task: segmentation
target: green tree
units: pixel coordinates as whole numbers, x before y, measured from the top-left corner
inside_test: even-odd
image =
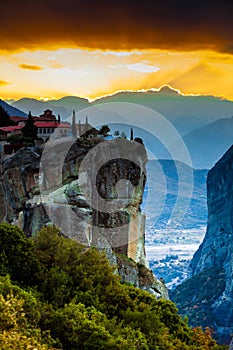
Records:
[[[56,344],[50,336],[49,332],[44,333],[39,327],[39,321],[41,316],[40,311],[41,305],[32,294],[23,290],[17,286],[11,284],[9,277],[0,277],[0,348],[3,350],[11,350],[34,349],[42,350],[55,349],[53,345]]]
[[[99,133],[99,134],[104,136],[105,138],[107,136],[110,131],[110,129],[108,125],[104,125],[100,128]]]
[[[127,137],[125,133],[126,132],[121,131],[121,133],[119,130],[115,130],[117,131],[114,131],[114,136],[118,138],[122,138],[127,139]]]
[[[11,126],[9,125],[14,125],[16,124],[12,121],[11,120],[9,115],[7,111],[0,105],[0,127]]]
[[[24,141],[34,144],[34,143],[37,138],[38,131],[37,127],[34,122],[33,118],[31,114],[31,112],[29,112],[29,114],[24,126],[22,129],[22,133]]]
[[[71,125],[72,129],[72,136],[75,138],[77,138],[77,134],[76,121],[75,111],[73,111],[72,120],[72,127]]]
[[[120,132],[121,131],[117,130],[115,131],[114,132],[114,136],[119,137],[120,137]]]
[[[13,145],[16,144],[18,144],[22,142],[23,140],[22,136],[20,135],[11,135],[7,138],[7,142]]]
[[[225,348],[217,345],[212,338],[210,330],[203,331],[199,328],[192,330],[184,320],[178,315],[176,306],[169,300],[157,300],[154,296],[143,290],[121,283],[119,277],[103,253],[99,253],[95,248],[83,246],[78,242],[63,236],[55,226],[48,226],[42,229],[33,240],[26,238],[21,230],[17,227],[6,224],[0,224],[0,271],[2,275],[7,273],[19,284],[13,286],[8,276],[0,276],[0,348],[4,350],[33,348],[45,350],[55,346],[60,349],[67,350],[87,350],[91,349],[134,350],[218,350]]]
[[[36,275],[39,270],[39,264],[34,248],[32,240],[27,239],[24,233],[18,226],[14,226],[6,223],[0,223],[0,274],[3,275],[10,274],[13,281],[16,281],[22,285],[33,285],[36,281]]]
[[[149,350],[145,336],[139,330],[135,330],[130,327],[118,327],[116,319],[109,320],[104,314],[100,312],[94,307],[86,307],[82,303],[76,304],[72,302],[62,308],[53,312],[47,321],[46,327],[52,330],[51,331],[53,338],[59,338],[63,346],[63,350],[74,350],[78,349],[82,350],[103,350],[107,349],[118,350],[133,350],[138,349],[145,350]]]
[[[119,284],[119,278],[113,274],[113,269],[104,255],[99,253],[95,248],[87,248],[76,241],[72,240],[60,235],[58,229],[52,226],[49,226],[42,229],[35,238],[34,242],[40,265],[43,266],[40,272],[39,278],[40,282],[39,289],[44,295],[47,300],[60,307],[69,302],[75,297],[77,302],[83,301],[87,305],[99,305],[99,299],[105,294],[105,290],[108,285]]]
[[[201,327],[197,327],[193,329],[193,341],[199,348],[204,350],[219,349],[224,349],[225,347],[218,346],[216,342],[212,337],[213,331],[207,327],[206,327],[204,331],[203,331]]]
[[[132,142],[134,138],[133,133],[133,128],[131,128],[130,135],[130,139]]]
[[[122,131],[120,134],[120,137],[124,139],[127,139],[127,137],[125,133],[125,132]]]

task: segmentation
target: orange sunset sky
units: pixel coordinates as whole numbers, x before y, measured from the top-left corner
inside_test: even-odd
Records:
[[[45,99],[57,98],[67,95],[86,97],[91,99],[121,90],[142,90],[160,87],[167,84],[185,94],[199,94],[219,96],[233,100],[233,27],[232,20],[233,8],[232,1],[175,1],[169,0],[165,2],[149,1],[119,1],[110,3],[109,1],[59,1],[50,0],[46,1],[9,1],[1,4],[0,47],[0,99],[18,99],[22,97],[30,97]]]

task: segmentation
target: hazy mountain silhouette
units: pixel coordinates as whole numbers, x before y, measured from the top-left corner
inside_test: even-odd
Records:
[[[91,106],[87,99],[76,97],[71,96],[67,96],[62,98],[58,100],[50,100],[46,102],[30,98],[23,98],[11,104],[16,107],[21,109],[27,113],[31,111],[33,115],[41,115],[44,110],[49,109],[53,111],[55,115],[61,114],[60,115],[63,120],[71,116],[73,110],[78,111],[85,108]]]
[[[58,100],[51,100],[44,102],[33,99],[24,98],[13,103],[13,106],[22,109],[26,114],[30,109],[34,115],[42,114],[43,110],[48,108],[53,110],[55,114],[60,114],[63,119],[71,115],[73,108],[76,112],[87,107],[103,103],[120,102],[139,104],[157,111],[176,127],[179,133],[183,135],[194,130],[204,126],[221,118],[227,118],[233,115],[233,102],[211,96],[184,96],[165,85],[160,91],[134,92],[126,91],[103,97],[90,103],[86,99],[73,96],[64,97]],[[109,114],[109,122],[117,123],[115,115]],[[96,124],[98,124],[98,116],[95,116]]]
[[[227,150],[233,143],[233,117],[227,118],[220,119],[201,128],[193,131],[184,136],[183,138],[188,149],[194,166],[196,168],[211,168],[217,161]]]
[[[63,120],[71,116],[74,109],[77,113],[77,122],[80,118],[83,121],[86,115],[88,115],[90,123],[96,126],[102,125],[102,106],[98,109],[93,108],[89,113],[85,111],[81,112],[85,108],[102,104],[114,102],[121,102],[138,104],[155,110],[164,116],[177,130],[183,137],[191,156],[194,168],[210,168],[233,143],[233,119],[229,117],[233,116],[233,102],[212,96],[185,96],[180,94],[175,90],[165,85],[160,91],[135,92],[125,91],[116,93],[110,96],[106,96],[98,99],[90,103],[87,99],[73,96],[67,96],[57,100],[50,100],[46,102],[39,101],[35,99],[25,98],[19,100],[13,103],[11,107],[17,107],[27,114],[31,110],[32,114],[37,115],[42,114],[45,109],[52,109],[55,115],[59,114]],[[148,148],[155,154],[157,158],[171,158],[163,145],[153,138],[143,134],[143,130],[136,130],[137,124],[136,119],[131,121],[136,135],[143,138]],[[109,110],[107,117],[109,124],[117,123],[119,117],[114,109],[108,108]],[[115,129],[123,131],[128,135],[131,126],[116,125]],[[114,125],[111,125],[111,132],[114,132]],[[15,111],[10,114],[19,115]],[[156,130],[152,130],[152,134],[156,132]]]
[[[25,117],[28,115],[21,110],[12,106],[0,99],[0,104],[2,107],[3,108],[7,111],[10,116],[18,116]]]
[[[86,108],[90,106],[90,102],[87,99],[73,96],[67,96],[57,100],[50,100],[49,103],[54,106],[57,107],[64,107],[69,114],[71,115],[73,110],[77,111],[76,112],[82,109]]]
[[[206,224],[207,218],[206,184],[206,182],[208,169],[193,169],[183,162],[171,160],[160,159],[158,160],[149,160],[147,166],[147,183],[144,195],[144,203],[146,203],[147,227],[166,228],[166,226],[171,217],[172,211],[176,203],[177,197],[178,195],[185,199],[190,193],[190,186],[193,186],[192,195],[190,199],[190,203],[186,213],[183,218],[182,222],[179,223],[179,229],[195,228],[200,227]],[[179,194],[179,185],[182,181],[182,190]],[[190,172],[193,174],[193,182],[191,181]],[[165,200],[164,205],[162,199],[165,195]],[[182,173],[182,177],[179,179],[179,173]],[[161,211],[159,217],[156,215]],[[163,209],[161,210],[161,206],[163,203]]]
[[[179,133],[183,135],[196,129],[204,126],[218,119],[233,116],[233,102],[211,96],[184,96],[165,86],[159,91],[135,92],[120,92],[113,95],[101,98],[93,102],[93,104],[116,102],[125,102],[139,104],[157,111],[161,114],[176,127]]]
[[[51,102],[45,102],[30,98],[23,98],[13,103],[12,106],[18,108],[22,110],[27,114],[31,111],[32,115],[36,115],[37,116],[42,114],[44,110],[49,109],[53,111],[55,115],[61,114],[60,115],[63,119],[67,118],[70,114],[63,106],[55,106],[51,104],[49,103]]]

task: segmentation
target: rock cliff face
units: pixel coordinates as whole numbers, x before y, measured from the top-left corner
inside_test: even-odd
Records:
[[[224,338],[230,336],[233,332],[233,145],[209,172],[207,180],[208,215],[208,222],[206,235],[202,244],[192,260],[192,265],[193,275],[196,275],[205,269],[213,267],[217,270],[222,269],[225,273],[225,287],[220,296],[214,300],[212,306],[218,332]]]
[[[193,277],[177,288],[173,293],[172,298],[178,305],[182,313],[188,314],[193,325],[211,326],[215,329],[216,337],[225,343],[229,343],[231,334],[233,333],[233,145],[208,173],[207,182],[208,214],[208,218],[207,231],[203,242],[194,256],[191,265]]]
[[[64,144],[56,142],[43,150],[27,148],[21,149],[13,156],[3,159],[1,169],[0,195],[3,199],[0,210],[1,218],[9,222],[17,224],[22,228],[27,236],[33,235],[43,226],[50,223],[54,223],[61,228],[62,232],[72,238],[79,240],[82,244],[95,246],[100,250],[105,250],[108,257],[112,264],[118,265],[118,271],[121,275],[123,280],[150,291],[158,297],[168,297],[165,286],[146,268],[144,237],[145,233],[145,219],[140,210],[146,178],[145,169],[147,158],[145,148],[140,144],[132,149],[137,155],[137,159],[122,159],[112,145],[99,140],[79,141],[75,142],[71,140],[67,145],[67,139]],[[88,164],[83,169],[83,163],[88,154],[89,159]],[[114,210],[109,208],[115,201],[117,204]],[[92,188],[95,184],[97,192],[96,198]],[[94,177],[95,183],[88,187]],[[123,180],[123,187],[119,186]],[[131,148],[130,141],[127,147]]]
[[[193,274],[196,275],[204,269],[215,266],[224,268],[228,276],[226,287],[226,297],[233,288],[232,270],[233,256],[233,192],[233,145],[208,173],[207,182],[208,219],[207,230],[204,240],[199,249],[196,253],[192,261],[192,266]]]

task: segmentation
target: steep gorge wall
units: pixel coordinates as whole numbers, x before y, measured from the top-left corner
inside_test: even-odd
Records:
[[[233,146],[225,154],[209,172],[207,180],[208,216],[208,220],[207,231],[203,242],[193,259],[191,265],[194,276],[206,269],[213,267],[213,268],[222,270],[225,274],[225,287],[221,294],[213,302],[212,306],[213,312],[216,322],[217,329],[220,336],[227,339],[233,332]]]
[[[188,314],[190,320],[193,325],[212,326],[216,332],[215,336],[221,341],[228,344],[233,333],[233,145],[215,165],[208,173],[207,182],[208,220],[206,235],[202,243],[192,259],[191,265],[193,277],[182,284],[173,293],[172,298],[178,305],[182,314]]]

